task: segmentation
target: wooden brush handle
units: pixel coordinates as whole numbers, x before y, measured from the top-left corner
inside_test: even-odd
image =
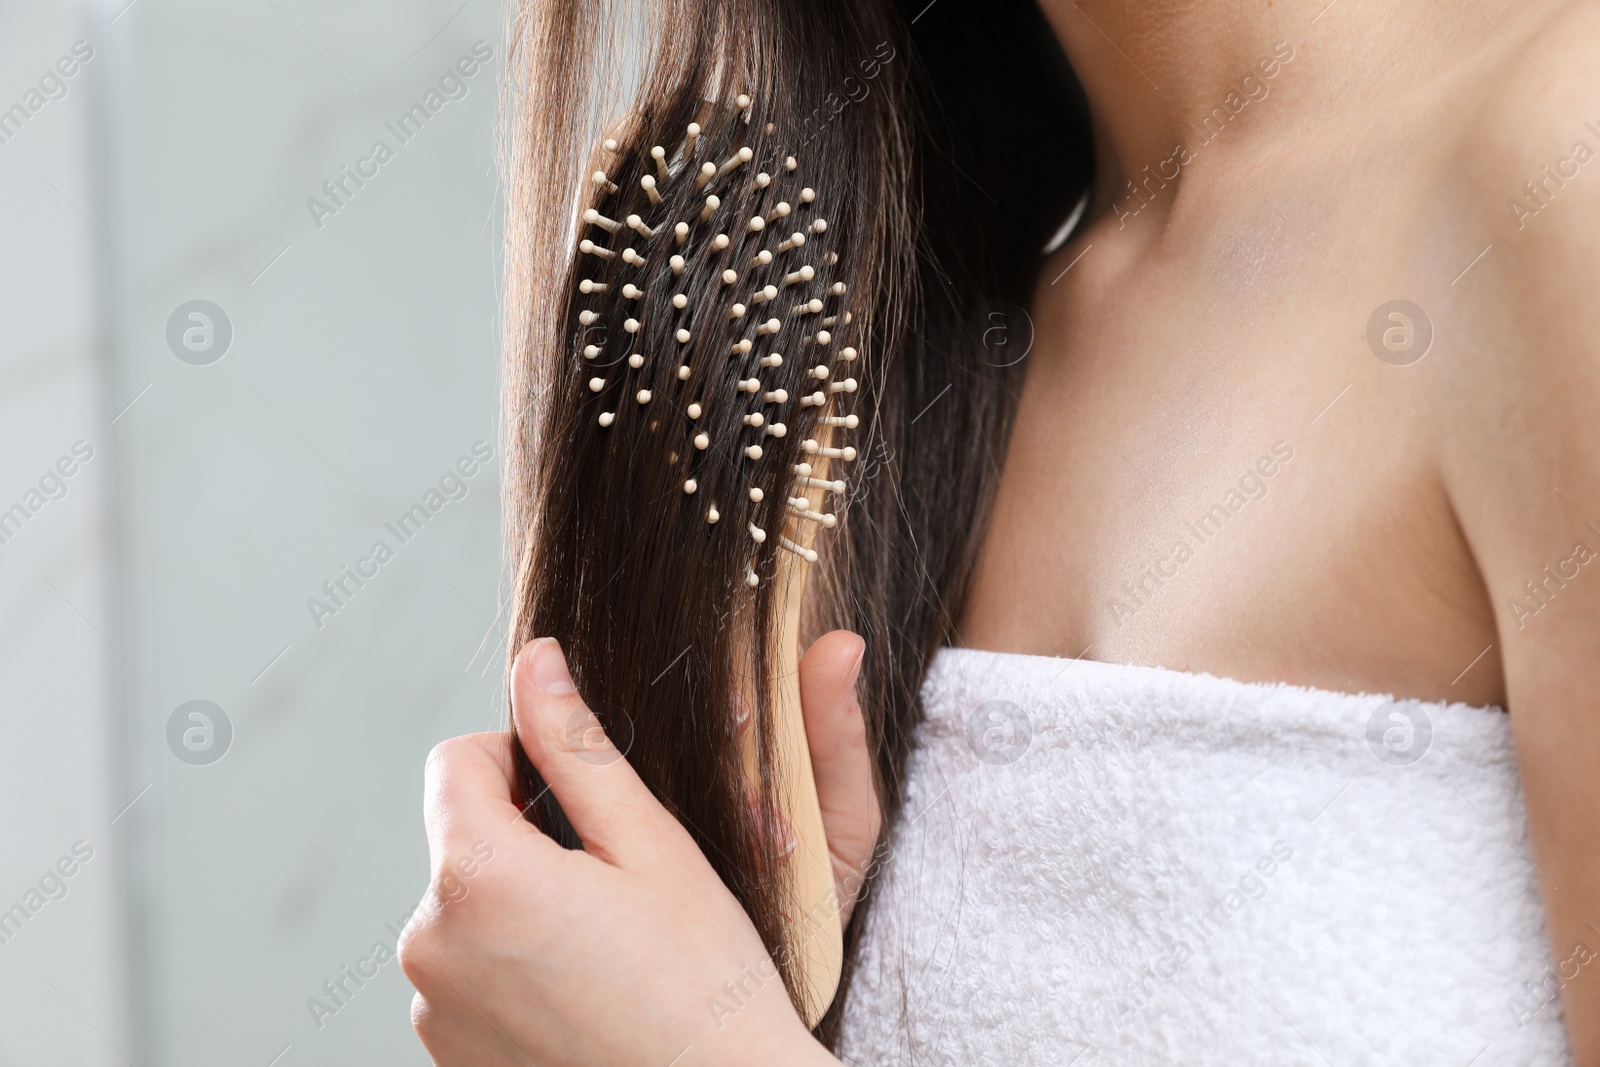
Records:
[[[830,851],[824,830],[802,713],[798,670],[801,612],[810,564],[790,553],[779,552],[778,585],[782,607],[779,617],[777,674],[771,704],[782,813],[793,835],[794,846],[783,869],[787,879],[784,908],[786,948],[797,964],[802,986],[797,996],[806,1026],[814,1027],[831,1004],[841,976],[843,957],[841,914]],[[809,548],[815,524],[791,522],[786,536]],[[821,509],[824,492],[813,488],[806,493],[813,510]],[[815,478],[826,478],[826,461],[813,464]]]

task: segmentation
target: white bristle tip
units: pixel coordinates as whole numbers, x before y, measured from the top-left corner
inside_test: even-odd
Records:
[[[704,450],[709,447],[710,439],[704,432],[695,436],[693,443],[698,450]]]
[[[761,427],[765,421],[763,415],[758,412],[745,415],[742,421],[747,425],[755,427]]]
[[[683,484],[683,490],[686,495],[690,495],[694,494],[698,487],[698,485],[695,479],[688,479]]]
[[[757,445],[748,446],[744,451],[746,457],[753,460],[757,460],[761,458],[763,454],[762,448]]]
[[[804,203],[810,203],[814,201],[816,194],[814,189],[810,187],[804,187],[800,194],[800,200]]]
[[[751,105],[751,98],[745,94],[739,94],[735,99],[736,106],[740,110],[745,110]]]
[[[686,410],[686,413],[690,419],[698,419],[703,412],[702,406],[698,402],[689,404]],[[854,416],[849,417],[854,419]]]
[[[652,398],[652,393],[648,390],[640,389],[636,395],[636,401],[641,405],[649,403]]]
[[[602,146],[605,151],[615,153],[619,148],[618,142],[616,140],[607,138],[609,139],[604,140]]]
[[[611,426],[615,417],[615,412],[602,412],[598,418],[598,422],[601,427],[607,427]]]
[[[678,293],[672,299],[672,303],[675,308],[682,309],[687,306],[688,300],[686,294]]]
[[[680,365],[677,371],[677,376],[680,381],[687,380],[690,376],[691,371],[689,365]]]
[[[680,343],[688,343],[691,337],[690,333],[687,329],[681,328],[675,334],[676,340]]]
[[[759,503],[764,499],[764,491],[758,487],[751,487],[748,494],[751,501]]]
[[[602,390],[605,384],[605,379],[599,377],[595,377],[590,379],[588,386],[592,392],[598,392]]]
[[[635,353],[629,356],[628,361],[629,366],[636,370],[643,366],[644,359],[643,355],[639,353]]]
[[[626,283],[621,290],[623,296],[628,299],[637,299],[643,296],[643,291],[631,283]]]

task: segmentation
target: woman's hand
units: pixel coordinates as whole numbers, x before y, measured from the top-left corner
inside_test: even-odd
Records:
[[[652,796],[576,694],[557,642],[546,639],[525,646],[513,667],[513,704],[519,739],[585,843],[584,851],[566,851],[525,821],[513,801],[509,737],[502,733],[468,735],[439,745],[428,758],[425,812],[433,876],[427,896],[403,934],[400,963],[417,990],[412,1022],[436,1062],[448,1065],[553,1065],[836,1064],[804,1028],[753,925],[682,827]],[[860,640],[837,632],[820,640],[800,663],[805,718],[837,876],[854,891],[870,858],[879,823],[854,687]]]

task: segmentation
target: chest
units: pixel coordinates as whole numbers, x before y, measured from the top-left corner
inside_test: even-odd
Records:
[[[1190,254],[1130,264],[1114,241],[1083,241],[1064,277],[1047,271],[1034,304],[1034,345],[999,492],[963,625],[963,639],[973,646],[1146,664],[1250,679],[1492,702],[1500,695],[1497,669],[1483,669],[1463,686],[1452,681],[1493,638],[1491,608],[1437,477],[1427,411],[1436,383],[1397,363],[1430,327],[1425,318],[1380,319],[1376,349],[1369,341],[1368,322],[1383,301],[1308,248],[1288,248],[1257,236],[1210,243]]]

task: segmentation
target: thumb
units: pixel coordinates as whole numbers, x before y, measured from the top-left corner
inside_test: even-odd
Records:
[[[864,883],[878,840],[883,821],[874,783],[865,722],[855,691],[866,643],[856,634],[838,629],[819,638],[800,660],[798,668],[803,717],[823,822],[841,906],[841,923],[847,923]]]
[[[621,867],[632,861],[650,863],[662,849],[678,842],[677,825],[606,736],[599,722],[577,693],[560,646],[554,639],[544,638],[527,643],[520,652],[512,670],[512,702],[517,741],[547,783],[589,853]]]

